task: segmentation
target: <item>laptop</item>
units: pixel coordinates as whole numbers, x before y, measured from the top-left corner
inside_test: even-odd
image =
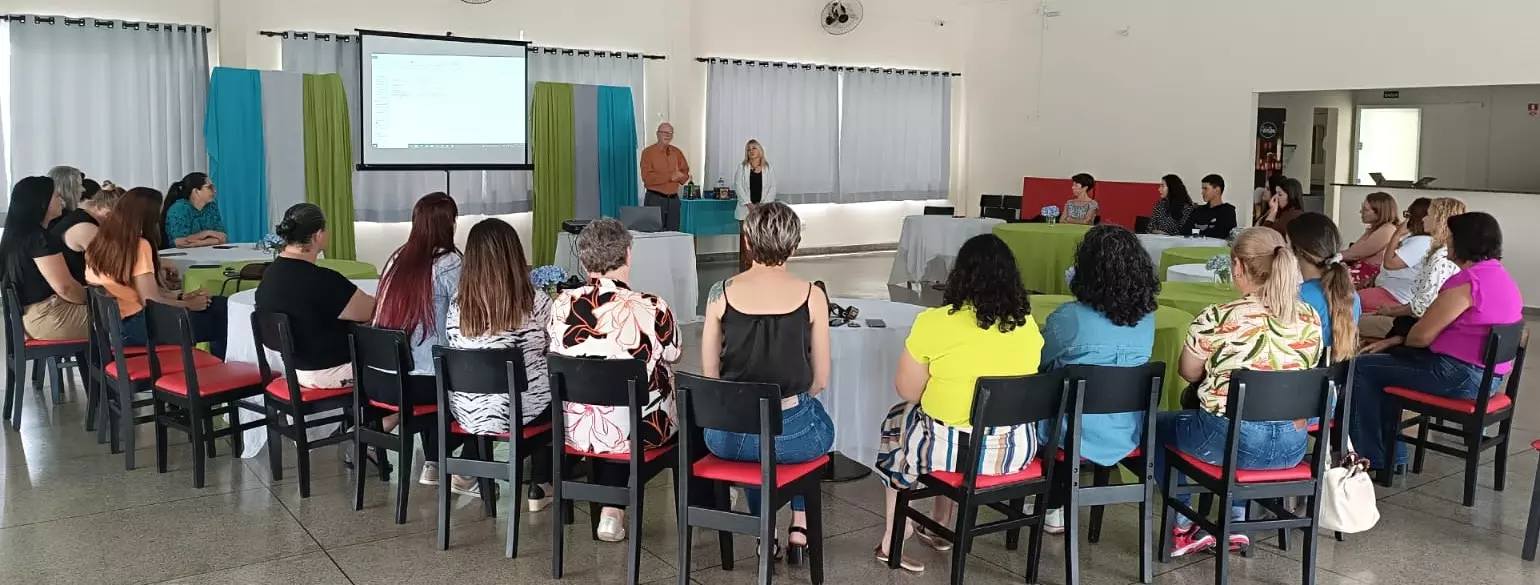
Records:
[[[646,233],[650,233],[663,231],[662,209],[658,207],[624,206],[620,208],[619,220],[628,230]]]

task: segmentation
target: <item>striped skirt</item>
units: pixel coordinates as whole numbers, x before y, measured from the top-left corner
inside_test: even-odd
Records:
[[[965,446],[969,443],[968,429],[949,426],[928,416],[917,404],[904,402],[892,407],[882,426],[877,466],[889,488],[904,489],[912,487],[920,475],[941,471],[958,471]],[[1038,438],[1033,424],[991,429],[981,438],[982,448],[978,460],[979,475],[1007,475],[1024,470],[1039,449]]]

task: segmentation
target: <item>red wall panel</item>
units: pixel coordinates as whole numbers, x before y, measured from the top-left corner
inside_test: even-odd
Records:
[[[1149,215],[1154,204],[1159,198],[1158,183],[1097,181],[1093,196],[1097,201],[1103,223],[1119,225],[1132,230],[1136,217]],[[1023,182],[1022,218],[1031,218],[1040,215],[1041,208],[1049,205],[1064,206],[1065,202],[1073,198],[1070,179],[1065,178],[1024,177]]]

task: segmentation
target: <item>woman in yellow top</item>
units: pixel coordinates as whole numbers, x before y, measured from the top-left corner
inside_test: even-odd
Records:
[[[887,530],[891,530],[898,490],[912,487],[920,475],[940,471],[958,471],[963,433],[971,431],[969,420],[977,378],[1036,374],[1044,341],[1030,314],[1028,297],[1011,251],[998,237],[986,233],[968,240],[960,250],[945,287],[943,306],[923,311],[914,322],[896,373],[896,390],[902,402],[893,407],[883,423],[877,467],[886,482]],[[989,430],[981,440],[978,436],[980,475],[1006,475],[1024,470],[1036,453],[1039,441],[1033,424]],[[954,509],[951,501],[937,498],[931,516],[944,526],[953,523]],[[949,550],[952,544],[921,531],[921,539],[936,550]],[[876,557],[886,563],[891,533],[887,532],[876,547]],[[905,556],[900,565],[911,572],[923,572],[923,564]],[[905,538],[914,530],[907,525]]]
[[[1229,424],[1225,417],[1231,372],[1238,370],[1305,370],[1320,364],[1323,349],[1321,317],[1300,297],[1301,275],[1298,260],[1278,230],[1256,227],[1244,230],[1237,236],[1231,255],[1235,288],[1244,295],[1241,299],[1208,307],[1192,322],[1180,360],[1179,373],[1187,381],[1196,385],[1197,409],[1159,413],[1156,425],[1156,477],[1164,478],[1166,446],[1213,465],[1222,465]],[[1243,421],[1239,427],[1237,468],[1249,470],[1287,469],[1299,465],[1305,454],[1307,438],[1304,420],[1298,421]],[[1182,556],[1213,547],[1216,539],[1179,516],[1172,542],[1172,556]],[[1246,502],[1231,500],[1231,519],[1245,519]],[[1250,543],[1245,534],[1231,534],[1228,543],[1232,551]]]

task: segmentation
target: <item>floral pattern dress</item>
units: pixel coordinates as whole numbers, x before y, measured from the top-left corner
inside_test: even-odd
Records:
[[[562,292],[553,302],[549,329],[551,353],[569,356],[614,359],[638,359],[644,362],[649,378],[649,400],[641,416],[641,439],[644,449],[664,446],[676,432],[673,416],[673,375],[669,365],[680,358],[682,349],[675,319],[666,302],[655,295],[633,291],[622,281],[597,277],[581,287]],[[564,408],[567,444],[577,450],[599,453],[630,453],[630,415],[628,407],[609,407],[567,403]]]
[[[1247,296],[1237,300],[1208,307],[1191,323],[1185,349],[1205,359],[1205,378],[1199,382],[1197,391],[1200,407],[1217,416],[1225,416],[1231,373],[1236,370],[1280,371],[1309,369],[1319,364],[1324,350],[1321,319],[1312,307],[1303,301],[1297,302],[1298,318],[1293,324],[1286,324],[1268,313],[1267,309],[1253,297]]]

